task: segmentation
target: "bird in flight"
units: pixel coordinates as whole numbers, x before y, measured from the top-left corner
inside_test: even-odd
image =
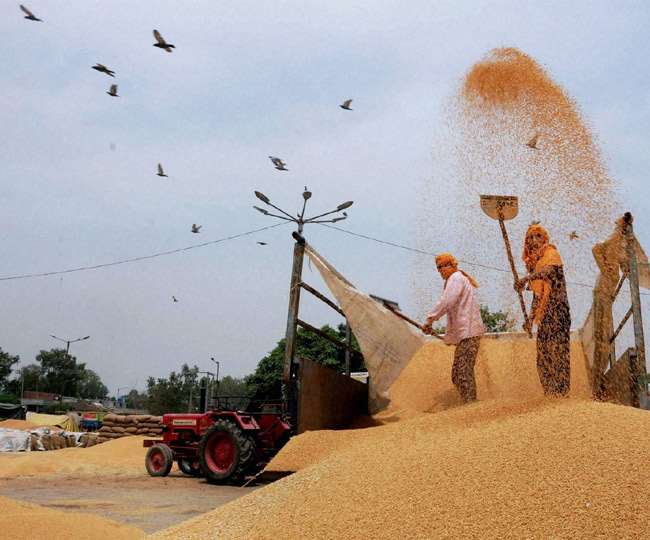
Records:
[[[284,171],[289,171],[286,167],[286,163],[281,159],[277,157],[269,156],[269,158],[272,162],[277,170]]]
[[[101,64],[98,63],[91,67],[94,69],[98,71],[106,74],[114,78],[115,74],[116,73],[105,66]]]
[[[117,93],[118,85],[114,84],[112,86],[111,84],[109,91],[107,91],[107,94],[113,97],[119,97],[119,95]]]
[[[32,21],[36,21],[43,22],[43,21],[35,16],[28,8],[21,4],[20,6],[19,6],[22,12],[26,14],[24,18]]]
[[[191,232],[194,233],[199,233],[202,226],[200,225],[192,224]]]
[[[580,238],[576,231],[572,231],[569,236],[569,239],[572,241]]]
[[[538,149],[537,144],[539,136],[539,133],[536,133],[526,144],[529,148],[537,150]]]
[[[157,168],[157,171],[158,169],[157,175],[161,177],[168,177],[168,175],[164,173],[164,171],[162,166],[159,162]]]
[[[347,99],[340,105],[339,105],[342,109],[349,110],[353,110],[350,106],[353,100],[351,99]]]
[[[173,48],[175,48],[175,45],[167,43],[161,35],[158,30],[153,29],[153,34],[157,42],[153,46],[163,49],[167,52],[171,53]]]
[[[174,303],[178,303],[178,299],[174,296],[172,296],[172,300]]]
[[[258,241],[257,240],[257,244],[264,246],[268,244],[266,242]]]

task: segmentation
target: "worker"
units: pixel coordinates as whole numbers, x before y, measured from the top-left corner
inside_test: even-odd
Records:
[[[537,223],[533,223],[528,229],[525,236],[523,255],[528,274],[515,283],[515,290],[520,291],[527,285],[533,293],[530,319],[524,323],[524,330],[531,331],[533,324],[537,325],[537,370],[545,395],[556,396],[566,396],[570,388],[570,334],[571,318],[562,260],[556,247],[550,243],[547,230]]]
[[[475,401],[477,396],[474,369],[479,346],[480,338],[485,332],[475,292],[478,285],[474,278],[458,268],[458,263],[454,256],[448,253],[443,253],[435,257],[436,267],[444,282],[444,289],[442,295],[429,314],[422,329],[425,334],[433,334],[432,324],[446,314],[447,324],[443,341],[448,345],[456,345],[452,370],[452,381],[464,402]]]

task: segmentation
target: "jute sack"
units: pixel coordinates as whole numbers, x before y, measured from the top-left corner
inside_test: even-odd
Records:
[[[134,426],[129,427],[125,428],[125,433],[134,434],[138,432],[138,428]]]

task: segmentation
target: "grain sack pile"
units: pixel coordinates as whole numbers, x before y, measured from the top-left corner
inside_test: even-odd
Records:
[[[162,417],[158,416],[144,415],[127,415],[107,414],[102,421],[102,426],[98,433],[100,438],[100,442],[132,435],[146,435],[152,437],[160,436],[162,432]]]
[[[55,452],[33,452],[0,454],[0,478],[15,478],[23,476],[43,476],[47,475],[69,477],[90,476],[94,477],[101,476],[140,475],[144,474],[144,459],[146,451],[143,447],[143,437],[136,436],[123,438],[106,442],[89,448],[65,448]]]
[[[64,512],[47,508],[33,504],[0,497],[0,529],[4,538],[9,538],[13,540],[30,540],[36,538],[41,538],[51,540],[59,540],[75,538],[82,538],[90,540],[132,540],[144,538],[144,532],[134,527],[125,525],[97,516],[87,514]]]

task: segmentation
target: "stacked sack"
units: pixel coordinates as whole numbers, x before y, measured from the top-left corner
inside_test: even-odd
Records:
[[[97,434],[93,433],[71,432],[67,432],[59,430],[51,430],[47,428],[39,428],[30,432],[30,450],[35,451],[46,451],[74,447],[90,447],[99,443],[99,438]]]
[[[153,437],[159,437],[162,433],[162,416],[140,415],[119,415],[110,413],[106,415],[102,422],[102,426],[98,432],[100,442],[121,437],[133,435],[141,435]]]

